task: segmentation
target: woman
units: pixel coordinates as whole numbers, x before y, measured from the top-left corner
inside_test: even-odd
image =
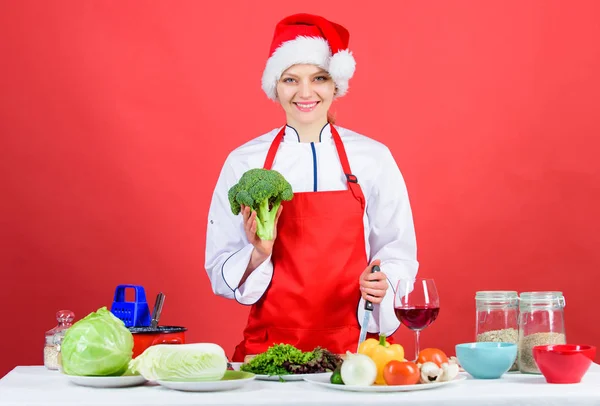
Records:
[[[320,346],[339,354],[356,350],[366,299],[376,305],[368,327],[369,334],[393,334],[399,326],[393,307],[395,286],[400,277],[414,278],[417,272],[416,245],[412,215],[404,180],[388,148],[381,143],[331,123],[327,114],[333,100],[346,94],[355,69],[355,61],[348,49],[349,32],[344,28],[319,16],[300,14],[285,18],[276,27],[268,61],[262,77],[262,87],[269,98],[279,103],[285,112],[286,124],[240,146],[228,156],[219,177],[209,211],[205,265],[215,294],[252,306],[242,342],[235,349],[233,361],[240,362],[248,355],[260,354],[276,343],[291,344],[306,352]],[[248,169],[262,167],[279,171],[292,185],[294,197],[280,206],[273,241],[262,241],[256,234],[256,214],[246,206],[238,217],[232,214],[228,200],[228,191]],[[379,265],[381,272],[370,272],[374,264]]]

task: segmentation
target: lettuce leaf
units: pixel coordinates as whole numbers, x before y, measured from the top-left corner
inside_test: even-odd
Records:
[[[270,347],[263,353],[259,354],[246,363],[242,364],[240,370],[257,374],[276,376],[303,373],[328,372],[333,371],[337,365],[337,363],[341,363],[341,358],[322,348],[318,347],[309,352],[304,352],[289,344],[277,344]]]

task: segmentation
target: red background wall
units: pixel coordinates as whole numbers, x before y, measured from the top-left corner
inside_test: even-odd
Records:
[[[213,295],[203,266],[206,216],[212,191],[225,156],[236,146],[283,123],[283,113],[261,93],[260,79],[275,22],[285,15],[302,11],[320,13],[348,26],[358,66],[349,95],[335,104],[339,124],[376,138],[389,146],[406,178],[413,207],[419,247],[420,275],[436,278],[441,296],[441,316],[422,336],[423,346],[437,346],[452,354],[454,343],[474,340],[474,293],[484,289],[561,290],[566,294],[568,341],[600,345],[600,329],[595,305],[600,262],[599,235],[600,180],[598,95],[600,91],[600,3],[594,1],[414,2],[381,2],[370,8],[351,8],[346,1],[288,4],[278,1],[186,2],[44,2],[20,0],[0,5],[0,136],[0,284],[3,311],[0,377],[16,365],[41,364],[44,332],[55,325],[54,312],[67,307],[79,318],[102,306],[110,306],[115,286],[123,282],[144,285],[152,305],[158,290],[166,294],[162,323],[188,326],[188,341],[219,342],[230,355],[241,334],[248,308]],[[412,334],[403,327],[395,335],[411,354]]]

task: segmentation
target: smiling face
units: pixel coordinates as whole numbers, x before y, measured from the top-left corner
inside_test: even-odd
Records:
[[[277,84],[277,91],[278,99],[286,114],[288,124],[293,127],[301,125],[320,123],[323,125],[327,123],[327,114],[333,100],[335,92],[335,83],[326,71],[314,65],[304,64],[291,66],[282,74],[281,78]]]

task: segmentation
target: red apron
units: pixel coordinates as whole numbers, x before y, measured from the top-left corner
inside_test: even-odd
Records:
[[[348,190],[294,193],[293,199],[282,203],[284,208],[279,219],[277,236],[273,248],[272,259],[274,270],[271,284],[258,302],[252,305],[243,341],[236,347],[233,362],[243,362],[245,356],[262,353],[274,344],[284,343],[293,345],[303,351],[312,351],[317,345],[339,355],[349,350],[356,353],[360,327],[357,317],[357,308],[360,300],[359,277],[368,264],[365,248],[363,218],[365,199],[357,180],[352,174],[344,147],[337,130],[331,125],[332,135],[348,185]],[[285,126],[273,140],[263,168],[271,169],[277,150],[285,132]]]

